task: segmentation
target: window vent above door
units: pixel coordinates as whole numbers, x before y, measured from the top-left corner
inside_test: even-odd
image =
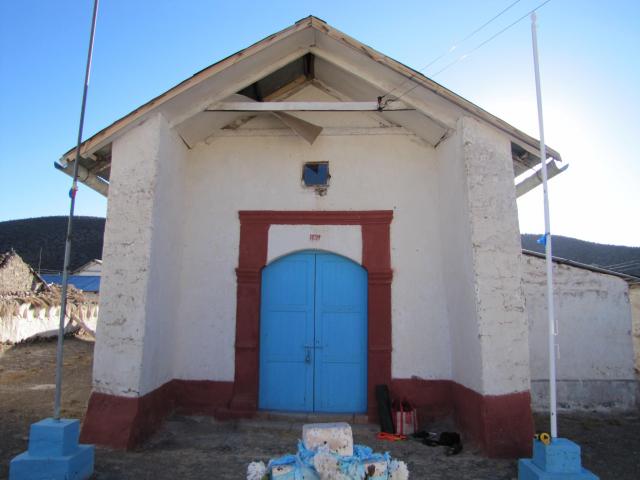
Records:
[[[304,164],[302,178],[305,185],[310,187],[327,186],[330,178],[328,162],[310,162]]]

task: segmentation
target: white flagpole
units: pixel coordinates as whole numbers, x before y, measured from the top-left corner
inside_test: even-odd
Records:
[[[557,411],[556,388],[556,362],[555,339],[556,333],[554,311],[553,283],[552,268],[552,237],[550,231],[550,224],[547,168],[546,164],[547,158],[544,137],[544,130],[538,54],[536,23],[536,14],[534,10],[531,15],[531,22],[533,53],[537,99],[540,145],[541,168],[543,183],[544,211],[545,225],[545,241],[547,288],[548,332],[549,378],[550,423],[550,431],[552,439],[557,437]]]

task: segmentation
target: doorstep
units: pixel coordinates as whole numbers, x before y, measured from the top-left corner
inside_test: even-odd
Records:
[[[354,425],[366,425],[370,423],[366,414],[349,414],[329,413],[307,412],[293,412],[271,411],[257,411],[253,418],[260,420],[271,420],[295,423],[326,423],[345,422]]]

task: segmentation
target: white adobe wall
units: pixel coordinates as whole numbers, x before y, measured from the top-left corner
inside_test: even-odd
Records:
[[[0,318],[0,343],[14,344],[37,338],[46,338],[57,337],[60,317],[60,307],[40,307],[27,302],[18,307],[15,311]],[[94,305],[84,305],[76,313],[84,324],[95,333],[99,308]],[[81,327],[67,318],[65,325],[65,333],[74,332]]]
[[[582,409],[607,408],[630,409],[635,405],[635,384],[633,366],[633,351],[631,331],[631,315],[627,283],[620,278],[570,266],[554,263],[555,313],[559,323],[557,371],[558,381],[558,407],[566,409]],[[526,309],[529,321],[529,337],[531,362],[532,398],[534,410],[548,410],[548,379],[546,274],[544,259],[523,254],[523,284],[526,300]]]
[[[176,330],[190,328],[190,318],[183,315],[180,309],[182,289],[181,276],[184,236],[189,234],[184,229],[184,210],[189,207],[184,202],[184,165],[187,159],[185,145],[164,120],[160,125],[155,191],[152,220],[151,260],[148,273],[149,277],[147,291],[147,325],[146,334],[150,341],[145,342],[143,360],[145,368],[141,381],[141,391],[148,392],[174,378],[173,369],[174,340]]]
[[[97,391],[119,395],[142,396],[172,378],[232,381],[234,377],[234,352],[239,223],[238,210],[394,210],[391,234],[393,279],[392,292],[392,374],[394,378],[452,379],[486,395],[528,390],[529,386],[528,342],[520,288],[519,244],[509,140],[470,119],[461,119],[456,134],[435,150],[413,135],[398,135],[397,130],[371,135],[339,133],[320,136],[312,146],[296,136],[276,134],[271,129],[284,127],[277,121],[258,117],[240,128],[266,128],[246,136],[225,136],[188,150],[159,114],[114,141],[108,216],[105,237],[101,313],[94,363],[94,386]],[[273,227],[269,234],[271,259],[312,246],[307,234],[322,230],[318,247],[361,261],[361,233],[357,227]],[[301,185],[302,165],[309,161],[329,161],[332,178],[326,197]],[[308,114],[309,119],[335,126],[380,127],[378,120],[367,114]],[[313,88],[298,95],[296,99],[327,99]]]
[[[441,182],[440,199],[445,291],[451,332],[452,380],[483,394],[496,395],[529,390],[529,367],[528,334],[521,286],[520,258],[521,252],[510,141],[503,135],[471,118],[466,117],[459,120],[456,133],[439,147],[439,170]]]
[[[312,146],[296,136],[266,136],[218,138],[209,145],[203,143],[191,150],[187,161],[185,231],[189,233],[183,254],[181,314],[191,325],[176,332],[175,376],[188,379],[234,380],[235,292],[239,234],[238,210],[357,210],[394,209],[391,233],[393,280],[392,294],[393,316],[393,343],[392,374],[397,378],[416,376],[435,379],[450,378],[449,333],[442,276],[439,200],[438,193],[440,186],[435,151],[414,136],[390,135],[368,135],[320,136]],[[361,260],[360,228],[299,226],[295,227],[273,227],[269,235],[270,242],[277,242],[268,252],[271,258],[310,247],[307,231],[323,231],[318,248],[335,251],[355,260]],[[325,197],[301,185],[302,165],[309,161],[330,161],[331,184]],[[339,121],[358,126],[378,126],[375,120],[363,114],[339,115],[327,120],[327,113],[320,121]],[[257,118],[245,128],[283,127],[278,123]],[[325,99],[312,90],[306,98]]]
[[[362,265],[362,234],[360,226],[340,225],[272,225],[268,233],[268,242],[267,263],[271,262],[294,251],[305,250],[322,250],[341,255],[357,263]]]
[[[481,356],[477,318],[473,269],[473,257],[470,239],[471,229],[469,214],[465,163],[462,156],[462,138],[459,131],[438,146],[438,174],[442,185],[449,188],[440,188],[439,199],[441,215],[440,224],[443,264],[443,278],[448,320],[450,327],[452,367],[452,379],[476,391],[482,391],[482,364],[479,360]]]
[[[161,115],[156,115],[114,141],[112,149],[112,163],[109,199],[103,251],[103,275],[100,299],[100,321],[97,328],[97,339],[94,356],[94,389],[101,392],[124,396],[141,396],[172,378],[173,330],[180,327],[178,309],[180,298],[179,272],[181,244],[180,218],[183,207],[181,191],[181,177],[186,149]]]
[[[635,371],[637,378],[640,374],[640,284],[630,285],[629,293],[632,315],[632,326],[635,362]]]

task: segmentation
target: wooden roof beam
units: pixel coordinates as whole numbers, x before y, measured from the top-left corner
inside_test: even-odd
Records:
[[[206,111],[214,112],[219,111],[244,112],[281,112],[292,111],[307,112],[311,111],[316,112],[357,112],[406,111],[413,111],[416,109],[408,108],[402,104],[395,104],[387,106],[382,109],[377,101],[359,102],[348,101],[342,102],[315,102],[311,101],[253,102],[234,101],[232,102],[221,102],[206,109]]]

